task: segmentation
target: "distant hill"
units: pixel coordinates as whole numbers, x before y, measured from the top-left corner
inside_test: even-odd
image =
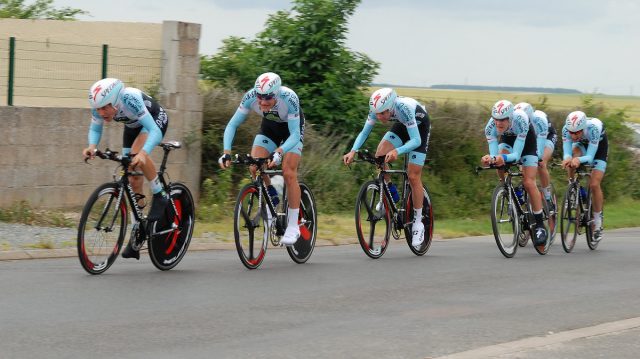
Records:
[[[499,92],[524,92],[547,93],[570,94],[579,94],[583,93],[575,89],[557,88],[529,87],[518,87],[496,86],[485,86],[463,85],[438,84],[428,87],[434,89],[466,90],[496,91]]]
[[[375,84],[371,84],[372,87],[383,87],[406,88],[419,88],[443,90],[467,90],[484,91],[507,92],[522,92],[545,93],[568,94],[582,94],[582,92],[574,89],[556,88],[526,87],[491,86],[463,85],[439,84],[427,87],[415,86],[396,85],[390,84],[377,83]]]

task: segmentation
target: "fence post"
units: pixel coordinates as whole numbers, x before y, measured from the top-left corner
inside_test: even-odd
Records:
[[[13,106],[13,95],[14,79],[15,57],[15,37],[10,37],[9,46],[9,64],[8,83],[8,87],[7,102],[8,106]]]
[[[108,46],[107,44],[103,44],[102,49],[102,79],[106,78],[107,76],[107,66],[108,50]]]

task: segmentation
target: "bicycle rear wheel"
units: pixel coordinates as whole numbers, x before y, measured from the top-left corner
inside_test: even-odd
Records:
[[[356,230],[359,243],[366,255],[374,259],[380,258],[385,252],[389,243],[390,231],[390,211],[386,196],[382,195],[382,202],[380,197],[381,189],[377,182],[372,180],[363,184],[356,199],[355,214]]]
[[[424,241],[418,248],[412,247],[412,234],[411,227],[405,226],[404,230],[407,243],[411,251],[418,256],[424,255],[429,249],[432,242],[433,234],[433,227],[434,223],[432,202],[427,188],[423,186],[423,201],[422,222],[424,226]],[[406,217],[405,222],[407,224],[412,224],[414,220],[414,216],[412,196],[412,192],[410,188],[407,197],[407,202],[405,208]]]
[[[562,246],[566,253],[570,253],[575,245],[578,233],[578,228],[581,215],[578,200],[578,193],[577,188],[570,184],[565,193],[561,209],[560,224]]]
[[[255,269],[259,267],[264,259],[266,252],[269,235],[269,227],[266,222],[266,205],[259,198],[259,190],[257,186],[253,184],[247,184],[239,192],[234,210],[234,233],[236,248],[241,261],[248,269]]]
[[[164,234],[151,236],[148,248],[150,258],[155,267],[161,270],[169,270],[176,266],[184,256],[189,246],[192,235],[195,222],[195,207],[193,198],[189,189],[183,183],[172,183],[169,188],[170,194],[176,209],[168,208],[165,211],[165,218],[154,223],[154,229],[152,233],[173,229],[169,232]],[[172,205],[170,201],[169,206]]]
[[[116,183],[105,183],[97,188],[90,196],[85,205],[79,222],[77,240],[77,247],[79,259],[82,266],[87,272],[94,275],[103,273],[113,264],[121,249],[126,234],[127,224],[127,208],[124,195],[118,200],[121,187]]]
[[[495,189],[492,198],[492,205],[491,218],[493,231],[496,243],[501,253],[508,258],[512,258],[516,253],[518,246],[518,240],[520,232],[520,226],[517,211],[514,204],[504,186],[500,183]]]
[[[309,259],[314,249],[317,235],[317,216],[315,200],[311,191],[305,183],[299,182],[301,197],[299,211],[299,220],[300,237],[293,246],[286,246],[287,251],[292,260],[299,264],[304,263]]]

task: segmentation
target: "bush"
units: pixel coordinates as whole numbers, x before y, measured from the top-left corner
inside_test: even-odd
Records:
[[[490,110],[488,106],[419,100],[425,103],[431,119],[431,134],[428,152],[428,162],[423,173],[423,181],[431,190],[436,218],[467,218],[488,214],[492,190],[497,183],[495,174],[486,172],[478,176],[474,173],[482,155],[488,152],[484,129]],[[373,176],[373,167],[367,164],[355,164],[349,169],[342,164],[342,156],[350,147],[357,133],[328,133],[318,130],[314,118],[307,118],[304,150],[299,172],[301,180],[306,182],[314,192],[318,203],[318,210],[323,213],[352,212],[360,185]],[[222,152],[222,138],[225,126],[235,111],[241,99],[242,94],[214,88],[204,88],[203,183],[199,217],[208,221],[228,217],[232,209],[239,187],[249,180],[247,170],[244,166],[221,172],[216,161]],[[631,131],[623,124],[626,119],[624,111],[611,111],[585,97],[582,108],[589,116],[600,118],[605,124],[609,140],[609,161],[603,187],[607,201],[625,197],[640,198],[640,178],[638,161],[627,148],[633,140]],[[233,146],[234,153],[249,153],[261,119],[254,114],[238,129]],[[565,117],[570,111],[547,108],[543,97],[535,106],[546,111],[560,136]],[[390,125],[377,124],[363,147],[374,151]],[[551,170],[558,195],[564,192],[567,174],[561,170]],[[555,157],[558,162],[562,157],[561,137],[555,152]],[[362,125],[366,114],[362,114]]]

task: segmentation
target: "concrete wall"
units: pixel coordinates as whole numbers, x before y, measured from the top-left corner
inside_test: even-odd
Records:
[[[110,180],[116,163],[98,159],[87,165],[82,161],[81,150],[86,147],[90,114],[88,108],[69,108],[6,106],[0,108],[0,131],[6,139],[0,143],[0,207],[7,207],[15,202],[24,200],[34,207],[55,208],[82,206],[90,194],[99,184]],[[185,147],[171,152],[168,171],[171,180],[186,182],[197,199],[198,196],[201,157],[200,143],[202,120],[202,99],[198,91],[197,82],[199,67],[198,47],[201,25],[171,21],[163,23],[161,34],[156,34],[163,48],[161,93],[159,99],[169,116],[169,127],[164,140],[180,140]],[[123,126],[118,123],[108,123],[105,128],[99,148],[108,148],[121,151]],[[152,155],[159,165],[162,153],[157,147]],[[82,98],[86,105],[86,95]]]
[[[16,37],[16,55],[14,94],[13,105],[22,106],[87,107],[86,89],[102,74],[102,44],[109,45],[108,57],[107,76],[119,78],[129,85],[143,89],[160,78],[163,43],[163,24],[152,23],[97,22],[9,19],[0,19],[0,105],[7,105],[8,42],[10,37]]]

